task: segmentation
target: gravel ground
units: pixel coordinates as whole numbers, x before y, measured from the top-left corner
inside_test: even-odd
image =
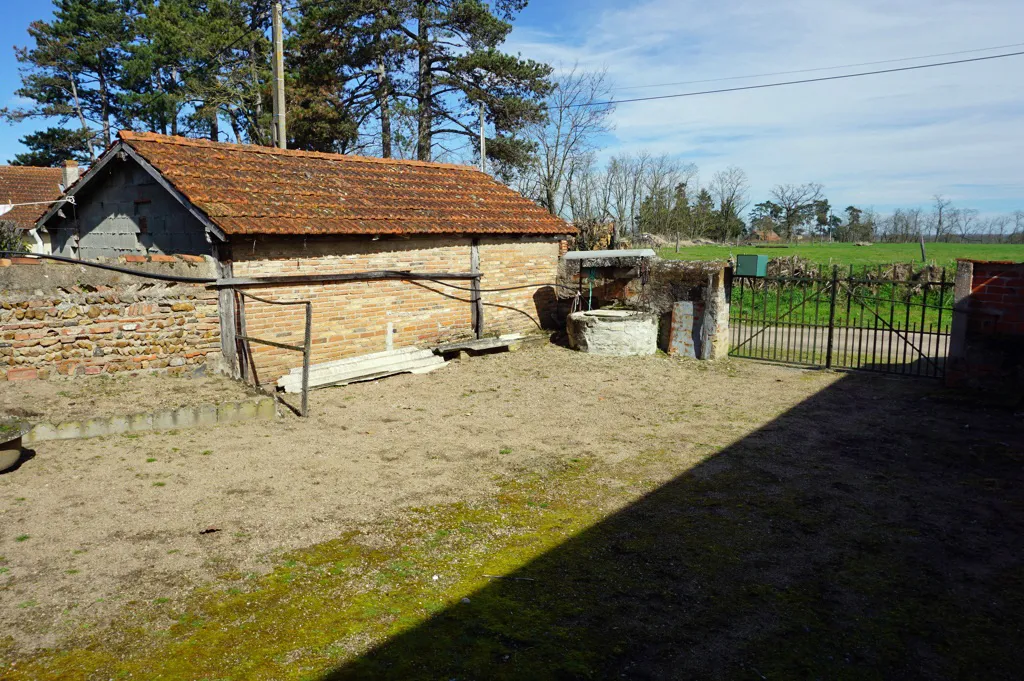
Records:
[[[134,372],[70,380],[2,382],[0,389],[0,420],[10,417],[22,418],[32,421],[58,422],[134,413],[240,400],[252,395],[244,386],[223,376],[173,377],[165,373]]]
[[[15,652],[54,646],[83,626],[104,625],[130,602],[174,598],[226,572],[266,572],[280,553],[331,539],[352,528],[406,509],[494,494],[496,476],[529,473],[577,453],[614,465],[677,431],[709,448],[726,446],[836,380],[837,376],[761,364],[725,362],[714,366],[659,357],[618,359],[594,357],[552,346],[464,360],[426,376],[405,376],[313,392],[311,418],[217,426],[209,429],[38,444],[33,458],[0,480],[0,627],[12,635]],[[134,393],[134,402],[195,397],[196,380],[147,378],[152,394]],[[699,415],[699,426],[680,422],[680,414]]]

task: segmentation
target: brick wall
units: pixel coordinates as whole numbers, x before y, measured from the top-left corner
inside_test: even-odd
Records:
[[[244,289],[249,293],[272,300],[309,300],[313,302],[313,364],[385,350],[390,323],[394,348],[413,346],[427,347],[473,336],[471,293],[424,281],[378,280],[361,282],[321,282],[305,285],[276,285]],[[468,273],[471,268],[471,238],[368,239],[362,238],[279,239],[251,238],[232,241],[234,277],[364,272],[378,269]],[[483,289],[553,282],[556,276],[559,244],[556,240],[482,239],[479,245]],[[553,292],[535,289],[483,294],[485,334],[535,331],[551,317],[554,301]],[[249,299],[245,301],[247,335],[301,346],[304,312],[302,306],[274,306]],[[268,383],[301,364],[301,354],[258,344],[251,345],[258,381]],[[469,288],[469,280],[453,280],[452,284]]]
[[[216,292],[201,285],[164,283],[75,265],[28,259],[0,260],[0,381],[90,375],[142,369],[168,369],[174,372],[188,371],[221,354]],[[213,262],[195,256],[191,261],[163,256],[138,266],[142,269],[196,277],[212,276]]]
[[[528,333],[539,331],[543,328],[554,328],[557,303],[554,286],[558,275],[559,242],[550,241],[507,240],[483,239],[480,244],[480,269],[484,276],[480,281],[483,290],[543,283],[548,286],[501,292],[483,292],[482,297],[484,308],[485,331],[488,335],[518,332]]]
[[[955,299],[954,320],[947,377],[947,383],[954,386],[1001,388],[1019,391],[1024,387],[1024,263],[960,261],[958,265]]]

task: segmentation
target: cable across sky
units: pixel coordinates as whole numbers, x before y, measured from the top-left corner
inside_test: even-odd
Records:
[[[700,91],[596,102],[590,102],[568,105],[567,108],[574,108],[608,106],[626,103],[661,100],[760,89],[829,81],[884,74],[917,70],[992,60],[1024,55],[1024,51],[1014,52],[950,61],[925,64],[855,73],[770,83]]]
[[[626,86],[609,88],[613,91],[644,89],[715,82],[719,82],[777,76],[790,75],[851,68],[857,68],[876,65],[928,59],[973,53],[1024,47],[1024,43],[1015,43],[1002,45],[949,52],[855,63],[850,64],[783,71],[755,74],[736,76],[652,84]]]

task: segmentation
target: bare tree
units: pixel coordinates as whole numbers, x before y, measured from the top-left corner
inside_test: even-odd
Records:
[[[639,207],[644,197],[645,179],[652,160],[649,154],[645,151],[635,155],[625,155],[614,157],[610,160],[605,177],[607,184],[607,194],[609,198],[609,213],[615,223],[615,239],[624,232],[632,232],[639,213]]]
[[[884,228],[883,235],[887,241],[902,243],[907,243],[919,239],[924,229],[923,209],[917,208],[911,209],[896,209],[890,217],[883,221]]]
[[[537,198],[551,213],[566,218],[570,218],[569,201],[564,189],[570,168],[592,150],[597,138],[611,129],[610,114],[615,110],[613,105],[592,106],[595,102],[608,102],[611,92],[606,71],[589,72],[580,70],[577,64],[571,70],[559,77],[546,103],[547,119],[533,126],[526,135],[538,146],[537,160],[531,174]]]
[[[935,237],[935,242],[946,240],[951,232],[949,225],[948,214],[952,207],[952,201],[936,193],[933,198],[933,221]]]
[[[970,240],[970,235],[975,232],[980,223],[978,219],[980,212],[976,209],[952,209],[949,214],[949,221],[952,230],[960,237],[961,241],[966,241]]]
[[[673,210],[677,186],[693,187],[697,184],[698,168],[693,164],[684,164],[676,158],[666,155],[651,159],[647,166],[644,185],[645,199],[659,202],[658,210],[649,211],[648,230],[659,234],[675,234],[678,243],[679,236],[685,225],[679,224],[678,213]]]
[[[1017,210],[1012,213],[1012,217],[1014,225],[1013,233],[1011,234],[1010,241],[1014,243],[1018,243],[1024,241],[1024,210]]]
[[[574,222],[593,221],[603,221],[606,217],[606,212],[603,191],[605,184],[597,169],[595,157],[592,153],[574,157],[565,170],[564,187],[563,193],[567,210]]]
[[[996,239],[996,243],[1005,243],[1006,231],[1010,224],[1012,219],[1011,215],[998,215],[990,218],[984,232]]]
[[[782,208],[782,220],[783,238],[790,239],[794,233],[810,220],[815,214],[814,207],[816,202],[821,200],[823,196],[823,186],[814,182],[801,185],[788,184],[776,186],[771,190],[771,194],[776,203]]]
[[[750,204],[748,196],[749,185],[746,173],[737,166],[731,166],[722,171],[716,172],[711,181],[709,187],[711,193],[718,205],[719,216],[723,224],[723,237],[739,236],[739,230],[732,229],[733,224],[742,228],[740,216]]]

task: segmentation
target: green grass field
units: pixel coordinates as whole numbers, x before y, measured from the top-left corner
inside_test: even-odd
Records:
[[[857,246],[851,243],[824,243],[792,245],[781,247],[733,246],[701,246],[681,247],[678,254],[672,246],[660,249],[660,256],[667,259],[696,260],[724,260],[739,254],[765,254],[770,258],[798,256],[814,262],[829,265],[876,265],[880,264],[921,262],[920,248],[919,244],[874,244],[870,246]],[[1024,261],[1024,244],[976,244],[930,243],[926,245],[928,262],[940,266],[952,266],[958,258],[981,260],[999,260]]]

